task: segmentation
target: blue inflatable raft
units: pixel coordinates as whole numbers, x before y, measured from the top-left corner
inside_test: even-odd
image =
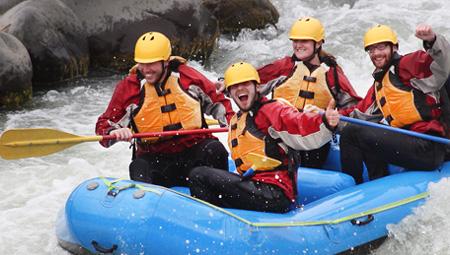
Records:
[[[333,254],[348,251],[356,252],[362,251],[370,245],[382,243],[387,234],[386,225],[397,223],[412,212],[413,208],[423,203],[427,195],[428,184],[450,176],[450,162],[446,162],[441,168],[429,172],[419,171],[405,171],[358,185],[354,184],[353,178],[340,172],[300,168],[298,177],[299,207],[285,214],[268,213],[233,209],[220,208],[189,196],[187,188],[168,188],[126,180],[114,180],[110,178],[96,178],[83,182],[72,192],[58,218],[57,225],[57,236],[60,246],[76,254],[104,253],[123,254]]]

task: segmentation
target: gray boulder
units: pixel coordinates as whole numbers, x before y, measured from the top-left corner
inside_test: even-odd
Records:
[[[79,17],[88,36],[91,58],[91,64],[93,68],[105,67],[117,70],[127,70],[133,63],[134,45],[139,36],[149,31],[155,31],[162,32],[171,39],[174,55],[180,55],[187,58],[203,60],[209,56],[213,49],[219,33],[217,20],[202,4],[201,0],[184,1],[170,0],[131,0],[127,1],[117,0],[63,0]]]
[[[173,54],[202,61],[210,56],[220,32],[227,33],[237,33],[243,28],[258,29],[277,22],[279,14],[269,0],[248,0],[244,1],[232,0],[131,0],[127,1],[117,0],[27,0],[4,0],[0,6],[0,12],[12,6],[0,19],[0,28],[9,27],[6,31],[14,35],[24,43],[30,53],[34,66],[34,83],[43,83],[56,82],[80,76],[86,75],[90,59],[91,69],[127,70],[133,63],[134,45],[138,37],[147,31],[156,31],[164,33],[172,40]]]
[[[29,53],[33,64],[33,86],[62,81],[81,76],[86,76],[89,64],[89,57],[87,39],[83,28],[80,21],[71,9],[59,0],[29,0],[16,5],[5,13],[0,18],[0,28],[5,27],[4,31],[13,35],[19,39],[25,46]]]
[[[0,106],[1,108],[5,107],[12,108],[20,106],[25,102],[31,99],[32,95],[32,66],[30,57],[26,48],[17,38],[7,33],[0,31]]]
[[[87,75],[88,69],[95,70],[103,69],[119,71],[124,71],[133,65],[134,46],[138,37],[147,31],[157,31],[166,34],[171,40],[173,48],[173,55],[179,55],[190,59],[205,60],[210,56],[220,32],[227,33],[237,33],[243,28],[258,29],[277,22],[279,14],[269,0],[189,0],[75,0],[0,0],[0,30],[17,38],[26,48],[31,59],[33,72],[32,81],[34,87],[67,80]],[[6,72],[11,69],[7,66],[1,74],[1,91],[19,91],[18,88],[22,88],[21,95],[13,100],[10,95],[6,101],[19,101],[31,97],[31,88],[28,81],[32,72],[23,75],[20,85],[11,86],[7,79],[14,76]],[[10,54],[10,45],[2,48],[2,61],[4,66],[9,59],[3,57],[6,53]],[[17,59],[22,59],[22,53],[18,54]],[[21,73],[25,70],[16,69]]]
[[[227,1],[219,0],[204,0],[203,3],[206,8],[212,12],[219,21],[220,29],[222,33],[227,33],[236,34],[244,28],[257,29],[262,29],[268,24],[275,25],[278,21],[279,17],[279,13],[269,0],[225,0]]]
[[[2,14],[14,6],[21,2],[26,1],[24,0],[1,0],[0,3],[0,14]]]

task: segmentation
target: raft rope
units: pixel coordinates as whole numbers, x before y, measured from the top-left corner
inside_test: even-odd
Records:
[[[159,188],[167,191],[172,192],[184,197],[198,202],[214,209],[248,225],[254,227],[288,227],[307,226],[328,225],[332,225],[374,214],[379,213],[423,199],[429,196],[429,192],[424,192],[396,201],[359,213],[352,214],[341,218],[331,220],[309,221],[300,221],[278,222],[252,222],[233,213],[227,210],[204,201],[174,190],[160,186]],[[108,191],[115,190],[119,192],[129,188],[135,188],[154,193],[160,196],[162,192],[143,185],[135,184],[130,184],[123,186],[115,186],[114,184],[125,179],[122,178],[110,181],[103,177],[100,177],[108,188]]]
[[[132,183],[122,186],[117,186],[113,185],[115,184],[126,179],[122,178],[121,178],[110,181],[104,177],[99,177],[104,183],[107,187],[108,188],[108,192],[114,191],[116,194],[122,191],[130,188],[134,188],[148,192],[154,193],[160,196],[163,193],[158,190],[143,185]]]

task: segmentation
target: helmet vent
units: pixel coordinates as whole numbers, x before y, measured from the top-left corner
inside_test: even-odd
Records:
[[[304,21],[310,21],[310,19],[308,18]]]
[[[146,36],[145,35],[142,39],[144,42],[146,37]]]
[[[150,39],[150,40],[154,40],[154,36],[153,35]]]

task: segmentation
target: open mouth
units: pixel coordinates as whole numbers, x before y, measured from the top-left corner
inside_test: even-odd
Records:
[[[145,76],[146,80],[151,81],[153,78],[154,80],[154,74],[146,74]]]
[[[299,52],[304,52],[307,50],[304,48],[297,48],[296,51]]]
[[[238,95],[238,99],[243,103],[246,103],[247,102],[249,97],[248,98],[248,94],[244,93]]]
[[[380,65],[384,63],[385,61],[385,59],[381,57],[379,58],[375,58],[374,61],[377,65]]]

